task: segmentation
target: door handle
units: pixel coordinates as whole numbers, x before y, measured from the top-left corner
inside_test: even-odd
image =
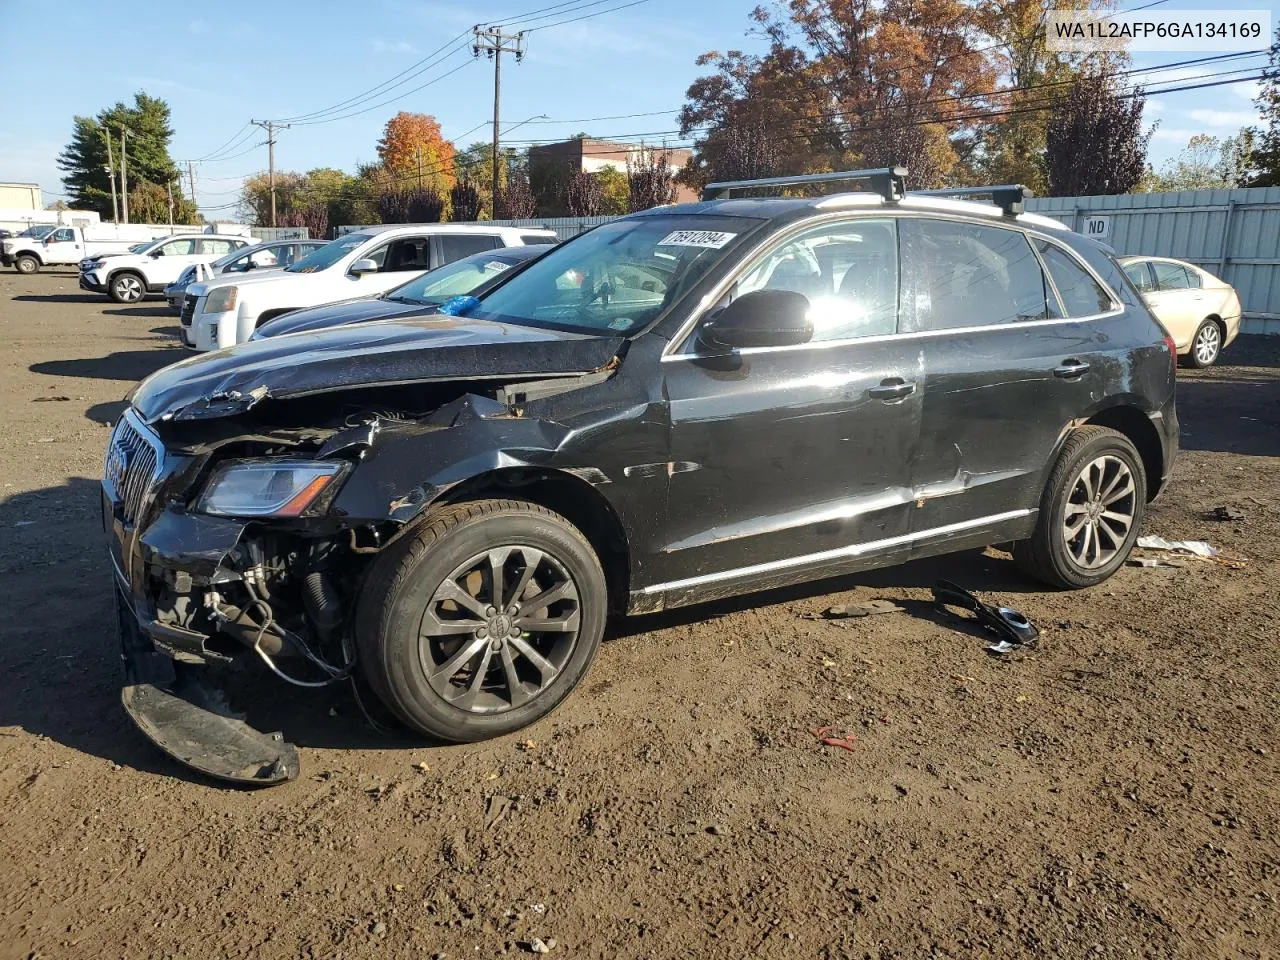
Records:
[[[1070,358],[1063,361],[1061,365],[1053,369],[1054,376],[1063,379],[1078,379],[1088,372],[1091,364]]]
[[[868,389],[869,396],[890,403],[902,400],[913,393],[915,389],[915,384],[899,378],[886,378],[879,385]]]

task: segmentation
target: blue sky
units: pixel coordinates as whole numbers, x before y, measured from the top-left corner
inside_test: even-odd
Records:
[[[119,0],[107,5],[76,0],[36,3],[0,0],[0,80],[9,93],[0,109],[0,181],[37,181],[51,203],[63,192],[54,158],[70,137],[74,114],[91,114],[142,89],[171,103],[175,133],[171,154],[182,161],[206,156],[244,134],[247,120],[298,116],[330,107],[395,76],[473,25],[550,6],[555,0],[373,0],[276,5],[227,0],[217,4],[182,4]],[[531,32],[523,64],[503,61],[503,128],[543,113],[556,122],[531,122],[512,132],[513,140],[560,138],[584,130],[600,136],[671,130],[686,87],[701,72],[694,61],[706,49],[751,48],[759,42],[746,36],[752,0],[646,0],[635,7]],[[373,158],[383,122],[400,109],[432,113],[461,145],[488,138],[492,107],[492,66],[464,52],[371,100],[329,116],[363,109],[405,93],[457,66],[461,69],[429,87],[357,116],[280,131],[275,156],[280,169],[304,170],[324,165],[348,169]],[[1253,117],[1252,83],[1151,97],[1146,116],[1158,122],[1150,157],[1157,167],[1197,132],[1228,136]],[[260,130],[224,157],[197,165],[197,197],[207,216],[231,216],[241,178],[267,166]],[[1258,64],[1256,59],[1184,68],[1150,77],[1193,84],[1210,72]],[[1135,56],[1138,67],[1186,60],[1204,54],[1166,53]],[[672,114],[585,122],[586,118],[669,110]],[[1171,0],[1160,9],[1202,9],[1209,4]],[[1235,9],[1276,9],[1276,4],[1231,0]],[[581,13],[604,11],[627,0],[608,0]],[[1121,0],[1121,10],[1140,5],[1136,0]]]

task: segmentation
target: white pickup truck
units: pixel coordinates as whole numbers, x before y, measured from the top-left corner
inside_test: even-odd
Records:
[[[253,238],[206,233],[164,236],[131,253],[101,257],[96,260],[82,261],[79,285],[82,289],[107,294],[117,303],[136,303],[150,293],[162,293],[165,287],[176,281],[186,268],[198,263],[210,263],[233,251],[253,245]]]
[[[185,345],[200,350],[212,350],[247,341],[261,323],[293,310],[377,296],[424,272],[473,254],[503,247],[556,242],[554,230],[463,224],[419,224],[415,225],[367,227],[340,237],[280,271],[248,276],[225,276],[188,286],[182,309],[182,337]]]
[[[3,241],[0,261],[6,266],[13,266],[19,273],[33,274],[43,267],[59,265],[75,265],[87,257],[108,256],[126,252],[138,243],[152,240],[158,235],[156,228],[146,225],[118,224],[98,224],[83,226],[57,226],[42,237],[17,237]]]

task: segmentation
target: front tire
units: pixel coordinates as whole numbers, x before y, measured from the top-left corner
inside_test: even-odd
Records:
[[[127,272],[118,274],[110,280],[109,291],[112,300],[117,303],[126,304],[136,303],[142,300],[146,291],[144,283],[141,277],[134,273]]]
[[[1014,544],[1013,556],[1020,569],[1030,577],[1057,588],[1078,589],[1102,583],[1124,564],[1137,538],[1145,509],[1146,477],[1142,459],[1129,439],[1115,430],[1097,426],[1083,426],[1068,437],[1049,476],[1041,501],[1036,529],[1029,539]]]
[[[1223,332],[1219,324],[1211,319],[1206,319],[1199,326],[1192,340],[1191,348],[1186,356],[1188,364],[1194,368],[1203,368],[1213,365],[1219,357],[1222,349]]]
[[[416,530],[377,559],[363,587],[357,606],[356,637],[360,666],[371,687],[397,717],[417,731],[449,742],[471,742],[510,733],[548,714],[574,689],[586,672],[603,636],[607,613],[607,589],[599,560],[582,534],[563,517],[535,504],[508,500],[482,500],[445,507],[429,515]]]
[[[24,255],[15,259],[14,266],[18,273],[28,275],[37,273],[40,268],[40,264],[39,260],[32,256]]]

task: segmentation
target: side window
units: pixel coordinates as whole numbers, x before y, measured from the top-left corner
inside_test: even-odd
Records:
[[[916,330],[935,330],[977,327],[1047,319],[1052,315],[1044,274],[1026,236],[1018,230],[939,220],[903,219],[901,225],[903,247],[908,256],[907,269],[910,275],[912,328]]]
[[[1183,269],[1185,269],[1188,277],[1189,287],[1197,289],[1202,288],[1203,284],[1202,277],[1199,271],[1188,267]]]
[[[735,298],[758,290],[785,290],[802,294],[810,300],[809,316],[814,325],[813,342],[893,334],[898,328],[898,247],[895,221],[888,219],[858,219],[823,225],[789,239],[764,254],[738,280],[731,295]]]
[[[210,239],[206,238],[198,241],[200,254],[218,255],[219,256],[230,253],[233,248],[231,240],[222,239]]]
[[[1148,261],[1138,261],[1125,266],[1124,271],[1139,292],[1144,293],[1154,291],[1154,285]]]
[[[68,228],[62,228],[54,231],[50,238],[51,242],[70,242],[74,240],[74,233],[72,229]]]
[[[1151,261],[1157,289],[1161,291],[1165,291],[1190,288],[1191,284],[1186,269],[1179,264],[1163,261]]]
[[[500,237],[493,235],[459,234],[442,234],[438,236],[442,256],[441,265],[453,262],[469,255],[493,249],[502,246]]]
[[[386,247],[385,261],[379,265],[380,272],[401,272],[424,271],[429,268],[429,239],[425,237],[409,237],[393,241]]]
[[[1039,251],[1062,301],[1067,317],[1086,317],[1110,311],[1113,305],[1111,296],[1102,288],[1087,270],[1072,257],[1059,247],[1043,239],[1038,239],[1034,241]]]
[[[184,256],[192,254],[195,241],[189,237],[185,239],[172,241],[162,245],[159,250],[162,256]]]

